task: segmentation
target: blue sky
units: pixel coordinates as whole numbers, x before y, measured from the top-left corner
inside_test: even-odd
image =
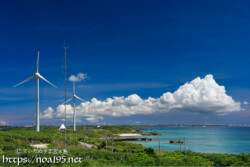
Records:
[[[208,74],[212,74],[219,85],[225,86],[228,95],[238,102],[249,101],[250,85],[250,72],[249,68],[250,58],[250,13],[249,8],[250,2],[246,1],[215,0],[203,1],[160,0],[156,1],[67,1],[63,0],[53,1],[0,1],[0,51],[1,59],[0,64],[1,68],[0,97],[0,119],[11,125],[28,124],[32,121],[33,99],[33,82],[26,83],[16,88],[11,87],[32,75],[32,69],[36,62],[37,51],[40,50],[40,74],[57,86],[57,90],[44,82],[40,82],[41,112],[50,106],[55,109],[64,100],[64,51],[62,47],[65,41],[69,45],[67,67],[67,75],[82,73],[87,73],[88,79],[77,83],[77,94],[86,101],[90,100],[94,97],[100,100],[115,96],[128,96],[135,93],[144,99],[150,97],[157,98],[167,91],[173,92],[186,82],[190,82],[197,77],[203,78]],[[105,117],[104,121],[116,124],[162,124],[185,123],[244,124],[250,124],[250,115],[248,105],[243,105],[245,110],[231,113],[225,116],[194,113],[188,111],[172,112],[162,114],[144,115],[137,115],[122,117]],[[61,121],[56,119],[47,121],[43,119],[42,124],[56,124]],[[72,82],[67,82],[68,98],[72,95]]]

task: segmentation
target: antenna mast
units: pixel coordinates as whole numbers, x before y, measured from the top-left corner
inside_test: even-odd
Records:
[[[66,126],[66,81],[67,79],[66,76],[67,78],[66,73],[66,50],[69,48],[65,46],[67,45],[64,44],[64,47],[63,47],[65,51],[65,117],[64,122],[65,128]],[[66,145],[66,127],[65,129],[65,139],[64,144]]]

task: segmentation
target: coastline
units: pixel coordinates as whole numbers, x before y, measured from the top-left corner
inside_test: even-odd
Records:
[[[130,137],[141,136],[143,135],[136,133],[138,134],[134,133],[123,133],[119,134],[116,135],[119,135],[121,137]]]

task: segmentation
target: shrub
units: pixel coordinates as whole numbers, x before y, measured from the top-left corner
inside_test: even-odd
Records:
[[[98,149],[101,149],[105,147],[106,145],[105,141],[104,143],[103,141],[98,147]]]
[[[145,153],[152,156],[155,155],[154,149],[150,148],[145,148],[144,151]]]

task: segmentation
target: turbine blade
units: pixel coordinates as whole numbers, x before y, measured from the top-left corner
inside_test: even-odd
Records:
[[[57,88],[57,87],[47,80],[42,76],[40,74],[39,77],[40,78],[42,79],[54,87]]]
[[[12,87],[15,87],[29,81],[35,78],[34,76],[31,77],[25,80],[14,86]]]
[[[36,71],[38,74],[39,66],[39,58],[40,52],[38,50],[37,63]]]
[[[84,100],[79,97],[75,95],[76,98],[84,102]]]
[[[75,83],[73,81],[73,93],[75,96]]]
[[[73,97],[67,100],[67,101],[63,103],[63,105],[68,102],[72,100],[73,98]]]

